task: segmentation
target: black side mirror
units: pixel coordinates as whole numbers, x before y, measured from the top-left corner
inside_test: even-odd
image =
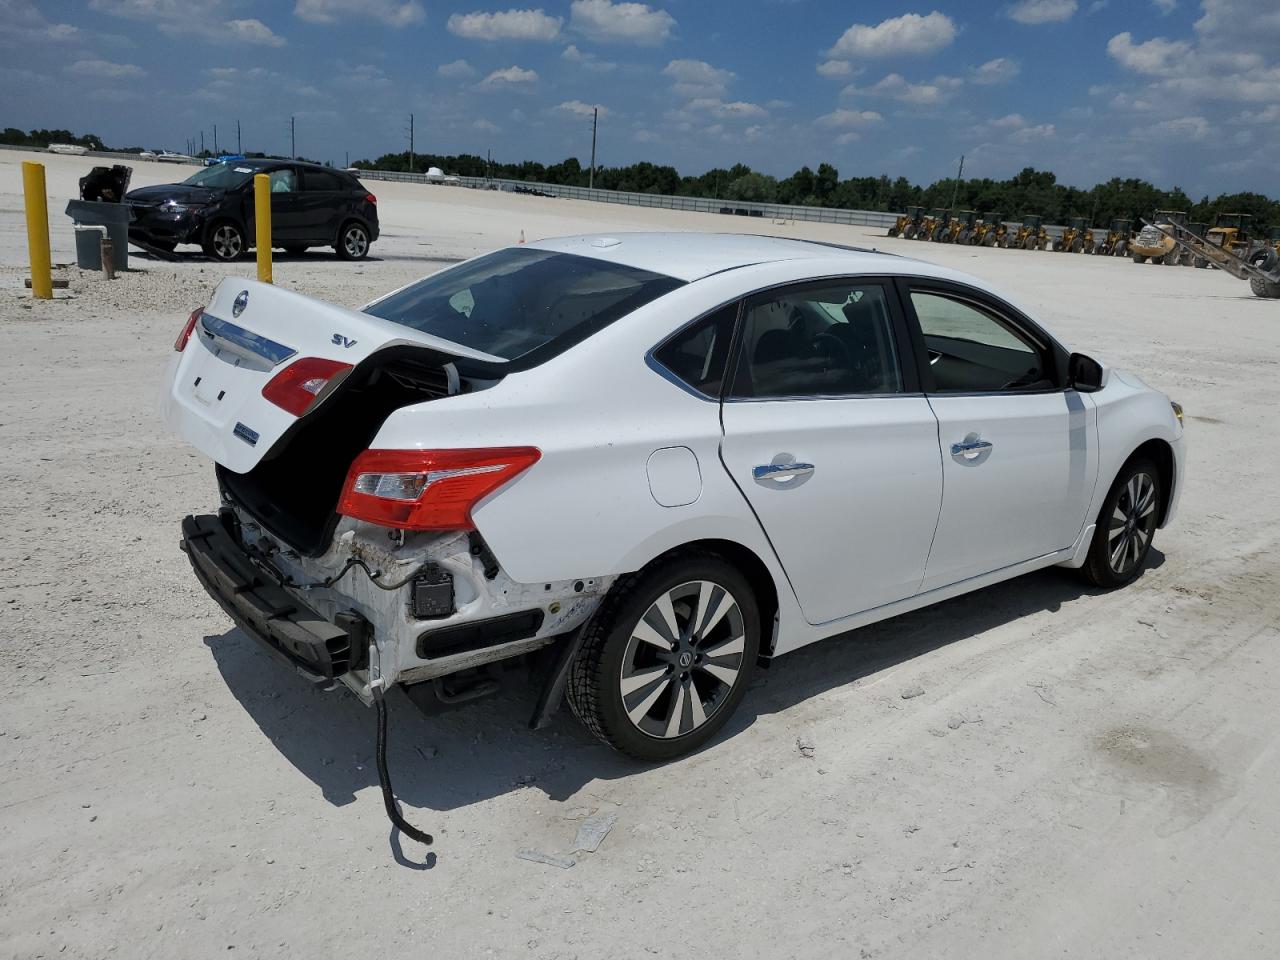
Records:
[[[1101,389],[1104,383],[1105,376],[1103,367],[1100,363],[1092,358],[1080,353],[1074,353],[1070,355],[1068,366],[1068,386],[1080,392],[1094,392]]]

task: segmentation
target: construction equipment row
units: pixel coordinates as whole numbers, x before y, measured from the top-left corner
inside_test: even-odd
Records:
[[[899,216],[887,232],[889,237],[980,246],[1131,257],[1135,263],[1155,263],[1200,267],[1219,266],[1214,259],[1193,253],[1190,247],[1172,240],[1168,230],[1159,230],[1150,224],[1134,231],[1132,220],[1117,217],[1105,232],[1094,228],[1086,217],[1072,217],[1056,238],[1050,235],[1039,215],[1027,215],[1018,223],[1005,223],[999,213],[965,210],[933,209],[926,214],[924,207],[912,206]],[[1205,223],[1187,223],[1185,211],[1157,211],[1153,222],[1162,227],[1175,224],[1179,230],[1254,263],[1261,263],[1270,251],[1280,255],[1280,228],[1272,228],[1264,239],[1254,235],[1249,214],[1219,213],[1212,227]]]

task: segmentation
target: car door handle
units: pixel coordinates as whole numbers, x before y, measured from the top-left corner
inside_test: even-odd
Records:
[[[974,434],[970,434],[965,440],[951,445],[951,457],[960,462],[973,462],[982,457],[993,449],[993,443],[980,439]]]
[[[752,471],[753,479],[758,482],[779,481],[809,476],[813,474],[815,469],[814,464],[795,462],[788,463],[774,463],[755,466]]]

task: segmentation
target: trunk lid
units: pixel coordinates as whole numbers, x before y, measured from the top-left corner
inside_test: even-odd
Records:
[[[262,396],[265,384],[295,361],[312,356],[355,366],[379,350],[394,346],[423,346],[455,357],[491,361],[498,359],[405,326],[256,281],[230,277],[220,283],[183,352],[174,354],[162,405],[166,422],[178,435],[235,474],[251,471],[299,419]],[[324,405],[323,399],[306,416]]]

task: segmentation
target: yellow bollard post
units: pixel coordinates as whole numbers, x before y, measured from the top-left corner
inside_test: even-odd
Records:
[[[40,299],[52,299],[51,260],[46,191],[45,170],[43,164],[23,161],[22,165],[26,219],[33,297]]]
[[[256,246],[258,281],[266,283],[273,283],[272,275],[270,179],[268,174],[256,174],[254,178],[255,184],[255,242]]]

